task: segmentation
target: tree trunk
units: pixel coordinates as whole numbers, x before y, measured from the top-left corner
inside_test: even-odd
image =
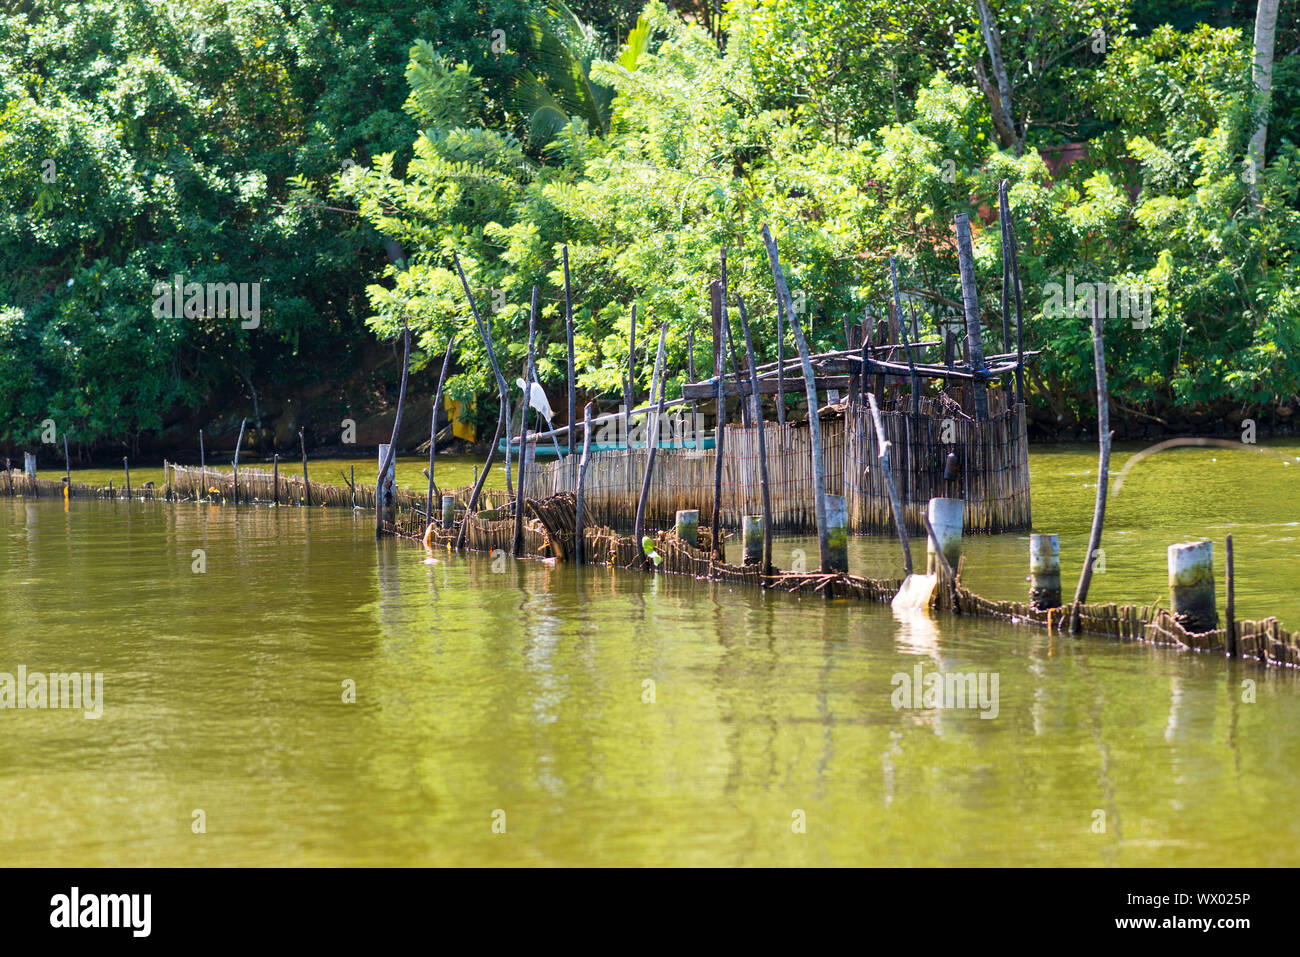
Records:
[[[977,79],[990,104],[994,125],[1003,146],[1014,150],[1017,156],[1021,155],[1023,148],[1021,138],[1016,130],[1012,106],[1012,90],[1002,54],[997,24],[986,0],[976,0],[982,34],[989,53],[993,78],[991,82],[983,73],[982,65],[977,68]]]
[[[1258,179],[1263,171],[1268,122],[1267,118],[1270,101],[1276,22],[1280,0],[1258,0],[1254,37],[1253,80],[1259,92],[1260,118],[1249,143],[1249,157],[1253,171],[1253,178],[1249,185],[1252,202],[1257,206],[1259,202]]]

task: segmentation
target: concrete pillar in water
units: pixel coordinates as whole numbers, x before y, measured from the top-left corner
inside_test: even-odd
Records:
[[[825,495],[829,551],[829,566],[825,571],[848,573],[847,547],[848,530],[847,509],[847,500],[845,496]]]
[[[754,565],[761,564],[763,555],[763,520],[761,515],[745,515],[743,519],[743,535],[744,553],[743,564],[748,565]]]
[[[1031,576],[1030,597],[1030,606],[1038,610],[1061,607],[1061,587],[1059,537],[1055,534],[1033,534],[1030,538],[1030,572]]]
[[[676,534],[678,538],[692,546],[698,546],[699,510],[677,510],[676,515]]]
[[[29,452],[24,452],[24,473],[29,478],[36,479],[36,458],[34,454]]]
[[[964,522],[964,501],[960,499],[944,498],[931,498],[928,503],[928,516],[942,553],[955,573],[962,551],[962,534]],[[934,555],[935,543],[927,534],[927,573],[935,574],[939,568]]]
[[[1189,632],[1197,633],[1213,630],[1218,623],[1215,602],[1215,581],[1213,571],[1212,542],[1204,540],[1199,542],[1180,543],[1168,546],[1167,559],[1172,612],[1181,625]]]
[[[442,497],[442,524],[445,529],[449,529],[453,527],[455,522],[455,510],[456,496],[453,494],[444,494]]]

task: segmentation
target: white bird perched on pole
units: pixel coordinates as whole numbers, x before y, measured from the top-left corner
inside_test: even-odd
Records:
[[[515,381],[522,392],[528,391],[528,404],[542,415],[547,422],[558,461],[561,457],[559,448],[554,432],[554,427],[552,421],[552,409],[542,386],[534,379],[531,390],[526,389],[524,378],[520,377]]]

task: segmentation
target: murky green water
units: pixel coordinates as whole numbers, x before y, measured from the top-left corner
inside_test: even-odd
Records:
[[[70,710],[0,710],[0,852],[8,864],[874,864],[1297,865],[1300,827],[1286,810],[1300,800],[1300,682],[1293,676],[1201,656],[950,618],[897,621],[885,607],[772,595],[669,577],[442,554],[430,565],[418,545],[374,539],[369,514],[304,509],[0,499],[0,672],[102,672],[103,717]],[[1162,594],[1164,545],[1196,534],[1235,534],[1242,611],[1300,624],[1295,595],[1299,464],[1252,452],[1196,451],[1159,455],[1135,468],[1113,502],[1095,598],[1133,599],[1137,585]],[[1091,515],[1093,450],[1079,448],[1034,455],[1036,527],[1060,532],[1071,586]],[[894,708],[895,674],[912,675],[921,671],[998,675],[997,710]],[[967,579],[982,592],[1022,595],[1026,544],[1021,536],[969,541]],[[896,573],[892,543],[854,540],[855,570]],[[193,834],[194,811],[202,809],[207,833]],[[1255,701],[1243,701],[1242,680],[1255,681]],[[356,703],[343,703],[345,682],[355,682]]]

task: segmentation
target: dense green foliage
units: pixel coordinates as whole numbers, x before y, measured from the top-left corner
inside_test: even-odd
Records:
[[[1012,114],[1024,149],[1001,146],[991,119],[987,57],[974,5],[864,0],[732,0],[722,21],[703,24],[704,5],[646,6],[624,2],[540,3],[481,0],[434,4],[223,3],[98,0],[78,5],[27,3],[0,22],[0,442],[31,440],[47,416],[87,443],[261,413],[283,440],[303,423],[332,421],[360,401],[383,405],[394,375],[393,337],[409,320],[421,369],[458,335],[454,397],[476,397],[483,422],[495,416],[495,389],[450,257],[459,252],[510,380],[521,374],[530,287],[542,290],[541,380],[559,397],[564,376],[561,246],[569,246],[575,296],[579,385],[587,394],[619,395],[631,304],[637,303],[642,396],[660,323],[668,323],[671,376],[680,382],[692,329],[700,375],[709,361],[707,288],[727,247],[730,285],[748,304],[761,359],[775,357],[773,285],[757,231],[770,223],[815,344],[839,346],[844,322],[884,308],[890,254],[930,333],[954,319],[958,290],[951,217],[971,213],[990,352],[1002,352],[996,184],[1007,178],[1018,222],[1028,347],[1045,350],[1031,374],[1031,400],[1041,422],[1066,423],[1092,415],[1087,319],[1047,309],[1051,283],[1103,282],[1151,289],[1150,325],[1106,319],[1112,386],[1119,408],[1172,422],[1292,404],[1300,390],[1300,215],[1297,197],[1297,31],[1292,14],[1280,21],[1266,167],[1252,203],[1244,155],[1258,106],[1250,76],[1253,5],[1209,3],[1193,18],[1181,4],[1009,0],[994,5],[1013,91]],[[228,319],[154,319],[152,283],[178,273],[198,281],[262,282],[261,328],[247,331]],[[397,239],[409,255],[405,270],[383,259],[383,238]],[[59,173],[53,184],[40,176],[47,158]]]

